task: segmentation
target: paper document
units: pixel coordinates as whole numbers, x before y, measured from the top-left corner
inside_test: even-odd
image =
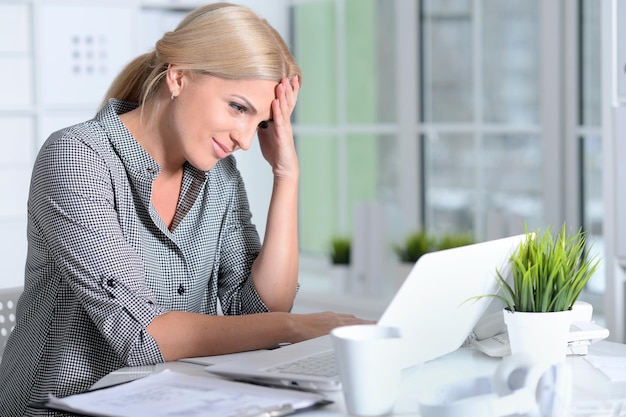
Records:
[[[154,417],[182,416],[191,417],[197,416],[230,417],[253,417],[267,415],[280,416],[290,414],[296,411],[330,403],[322,394],[266,387],[202,376],[192,376],[167,370],[144,378],[120,385],[94,391],[90,391],[62,398],[51,396],[47,402],[45,407],[93,416],[114,417],[134,417],[142,415]]]
[[[626,358],[615,356],[597,356],[590,353],[585,359],[594,367],[602,372],[609,378],[611,382],[622,382],[626,381]]]

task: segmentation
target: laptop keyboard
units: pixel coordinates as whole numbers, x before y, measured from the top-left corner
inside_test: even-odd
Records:
[[[330,377],[337,376],[338,374],[335,361],[334,351],[323,352],[323,353],[299,359],[293,362],[282,364],[267,370],[283,373],[287,373],[305,375],[309,375],[325,377]]]

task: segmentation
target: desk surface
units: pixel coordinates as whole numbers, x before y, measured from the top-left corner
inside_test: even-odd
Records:
[[[572,416],[579,417],[622,415],[610,412],[616,404],[626,406],[626,369],[624,378],[612,380],[598,368],[594,367],[588,359],[597,358],[616,361],[613,366],[626,368],[626,345],[603,341],[590,346],[588,356],[570,356],[566,359],[573,372],[574,379]],[[411,416],[418,416],[418,400],[420,393],[454,381],[480,376],[492,375],[501,360],[489,357],[469,347],[465,347],[427,363],[412,372],[404,381],[394,411],[394,415]],[[95,384],[92,388],[98,388],[134,379],[167,369],[188,374],[215,377],[204,370],[205,366],[184,362],[169,362],[152,366],[123,368],[106,376]],[[321,409],[307,412],[306,416],[347,416],[341,392],[332,392],[327,395],[335,403]]]

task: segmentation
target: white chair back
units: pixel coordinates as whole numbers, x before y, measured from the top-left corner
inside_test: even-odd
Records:
[[[23,290],[23,287],[15,287],[9,288],[0,289],[0,358],[1,358],[8,338],[15,325],[16,317],[15,313],[17,301]]]

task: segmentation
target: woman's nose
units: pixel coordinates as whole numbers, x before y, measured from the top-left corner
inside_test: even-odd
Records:
[[[251,146],[254,136],[256,133],[256,125],[252,128],[246,128],[245,131],[241,130],[238,130],[231,133],[231,140],[236,144],[235,149],[248,150]]]

